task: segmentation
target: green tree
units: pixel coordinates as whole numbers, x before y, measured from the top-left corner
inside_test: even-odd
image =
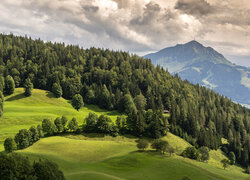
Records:
[[[42,126],[43,132],[44,132],[48,135],[52,135],[56,132],[56,128],[54,124],[49,120],[48,119],[44,119],[42,122]]]
[[[148,148],[149,143],[148,142],[148,141],[144,139],[140,139],[139,141],[138,139],[137,148],[141,150],[142,148],[143,152],[146,148]]]
[[[202,157],[200,157],[202,161],[206,161],[209,160],[209,149],[207,147],[203,146],[199,148],[199,152],[201,156]]]
[[[229,158],[231,166],[232,165],[234,165],[236,160],[236,158],[234,152],[231,151],[229,154],[228,158]]]
[[[141,94],[140,94],[136,96],[134,100],[137,110],[140,111],[145,110],[145,109],[147,102],[146,98]]]
[[[182,156],[187,157],[191,159],[193,159],[197,160],[199,156],[199,154],[198,150],[194,147],[188,147],[182,152]]]
[[[18,179],[22,180],[29,179],[36,179],[33,174],[34,170],[31,165],[30,160],[26,157],[21,156],[20,154],[14,153],[9,154],[1,153],[0,154],[0,179],[7,180]]]
[[[8,153],[12,152],[16,149],[16,145],[14,140],[11,138],[7,138],[6,140],[5,138],[4,145],[5,151]]]
[[[85,121],[86,125],[85,123],[84,130],[87,132],[95,132],[97,131],[96,127],[97,119],[98,121],[98,116],[94,113],[89,113],[87,117],[86,117],[84,121]]]
[[[228,159],[222,159],[221,162],[224,169],[225,169],[229,166],[230,162]]]
[[[42,161],[36,162],[35,162],[33,166],[34,170],[34,173],[37,178],[37,179],[46,180],[65,180],[64,174],[63,173],[60,169],[59,171],[58,165],[54,163],[47,160]]]
[[[78,128],[78,123],[76,119],[77,118],[72,118],[72,119],[68,124],[68,129],[71,131],[76,132],[77,131],[79,127]]]
[[[169,146],[167,149],[168,153],[169,151],[170,157],[173,153],[174,155],[175,149],[173,147]]]
[[[43,137],[43,133],[42,126],[41,125],[37,125],[37,130],[39,138]]]
[[[97,118],[96,127],[98,131],[98,132],[106,134],[108,134],[112,132],[113,128],[114,125],[112,120],[107,116],[103,115],[100,115],[98,119]]]
[[[78,112],[80,108],[84,106],[83,99],[81,95],[79,94],[77,94],[73,96],[72,101],[72,105]]]
[[[29,131],[31,138],[31,143],[33,143],[39,140],[40,138],[39,133],[36,127],[35,126],[31,126],[29,130]]]
[[[60,133],[64,131],[64,127],[62,123],[62,121],[60,117],[57,117],[54,121],[54,123],[57,129],[57,132]]]
[[[135,105],[133,99],[130,94],[126,94],[123,99],[124,103],[124,109],[125,113],[129,114],[135,112],[137,112],[136,106]]]
[[[152,148],[157,150],[158,151],[159,151],[163,154],[166,152],[169,145],[169,143],[167,141],[159,139],[158,139],[154,140],[154,141],[151,145]]]
[[[15,83],[13,79],[10,75],[8,75],[5,80],[5,90],[6,94],[10,95],[14,93],[15,87]]]
[[[30,79],[28,77],[25,81],[24,86],[25,90],[24,94],[27,98],[28,97],[32,95],[33,85]]]
[[[22,129],[16,134],[15,139],[15,141],[17,145],[18,150],[19,149],[23,149],[26,148],[32,144],[31,141],[31,137],[30,132],[26,129]]]
[[[52,91],[57,98],[61,97],[63,93],[62,90],[62,88],[59,83],[54,83],[52,87]]]

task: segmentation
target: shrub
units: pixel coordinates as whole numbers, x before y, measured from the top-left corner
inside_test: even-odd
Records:
[[[146,148],[148,148],[149,143],[148,142],[148,141],[144,139],[140,139],[139,141],[138,139],[137,148],[141,150],[142,148],[143,152]]]

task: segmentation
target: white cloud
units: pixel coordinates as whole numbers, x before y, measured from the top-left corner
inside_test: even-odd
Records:
[[[179,43],[184,43],[195,38],[205,44],[214,47],[228,57],[240,57],[238,63],[245,61],[250,55],[250,38],[250,4],[248,0],[239,1],[235,0],[220,1],[216,0],[150,0],[38,0],[2,0],[0,6],[0,31],[7,33],[12,32],[16,34],[26,35],[52,41],[63,41],[67,43],[79,44],[85,48],[93,46],[115,49],[120,49],[141,54],[159,49]]]

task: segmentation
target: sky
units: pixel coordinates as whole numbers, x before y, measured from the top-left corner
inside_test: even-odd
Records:
[[[64,42],[68,44],[77,44],[84,48],[94,47],[107,48],[115,50],[123,50],[140,55],[144,55],[150,52],[154,52],[167,47],[185,43],[195,39],[205,46],[209,46],[221,53],[232,62],[241,65],[250,67],[250,0],[142,0],[1,0],[0,5],[0,33],[12,33],[16,35],[26,35],[35,38],[40,38],[46,41],[51,41]]]

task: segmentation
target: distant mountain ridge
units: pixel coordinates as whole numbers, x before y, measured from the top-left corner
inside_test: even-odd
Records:
[[[168,69],[168,71],[174,74],[177,72],[182,79],[186,79],[193,83],[198,83],[212,89],[221,94],[226,96],[239,103],[246,105],[250,108],[250,68],[235,65],[228,60],[221,54],[216,51],[210,47],[206,47],[196,41],[192,41],[185,44],[177,44],[176,46],[163,49],[157,52],[143,56],[150,59],[154,65],[160,65]]]

